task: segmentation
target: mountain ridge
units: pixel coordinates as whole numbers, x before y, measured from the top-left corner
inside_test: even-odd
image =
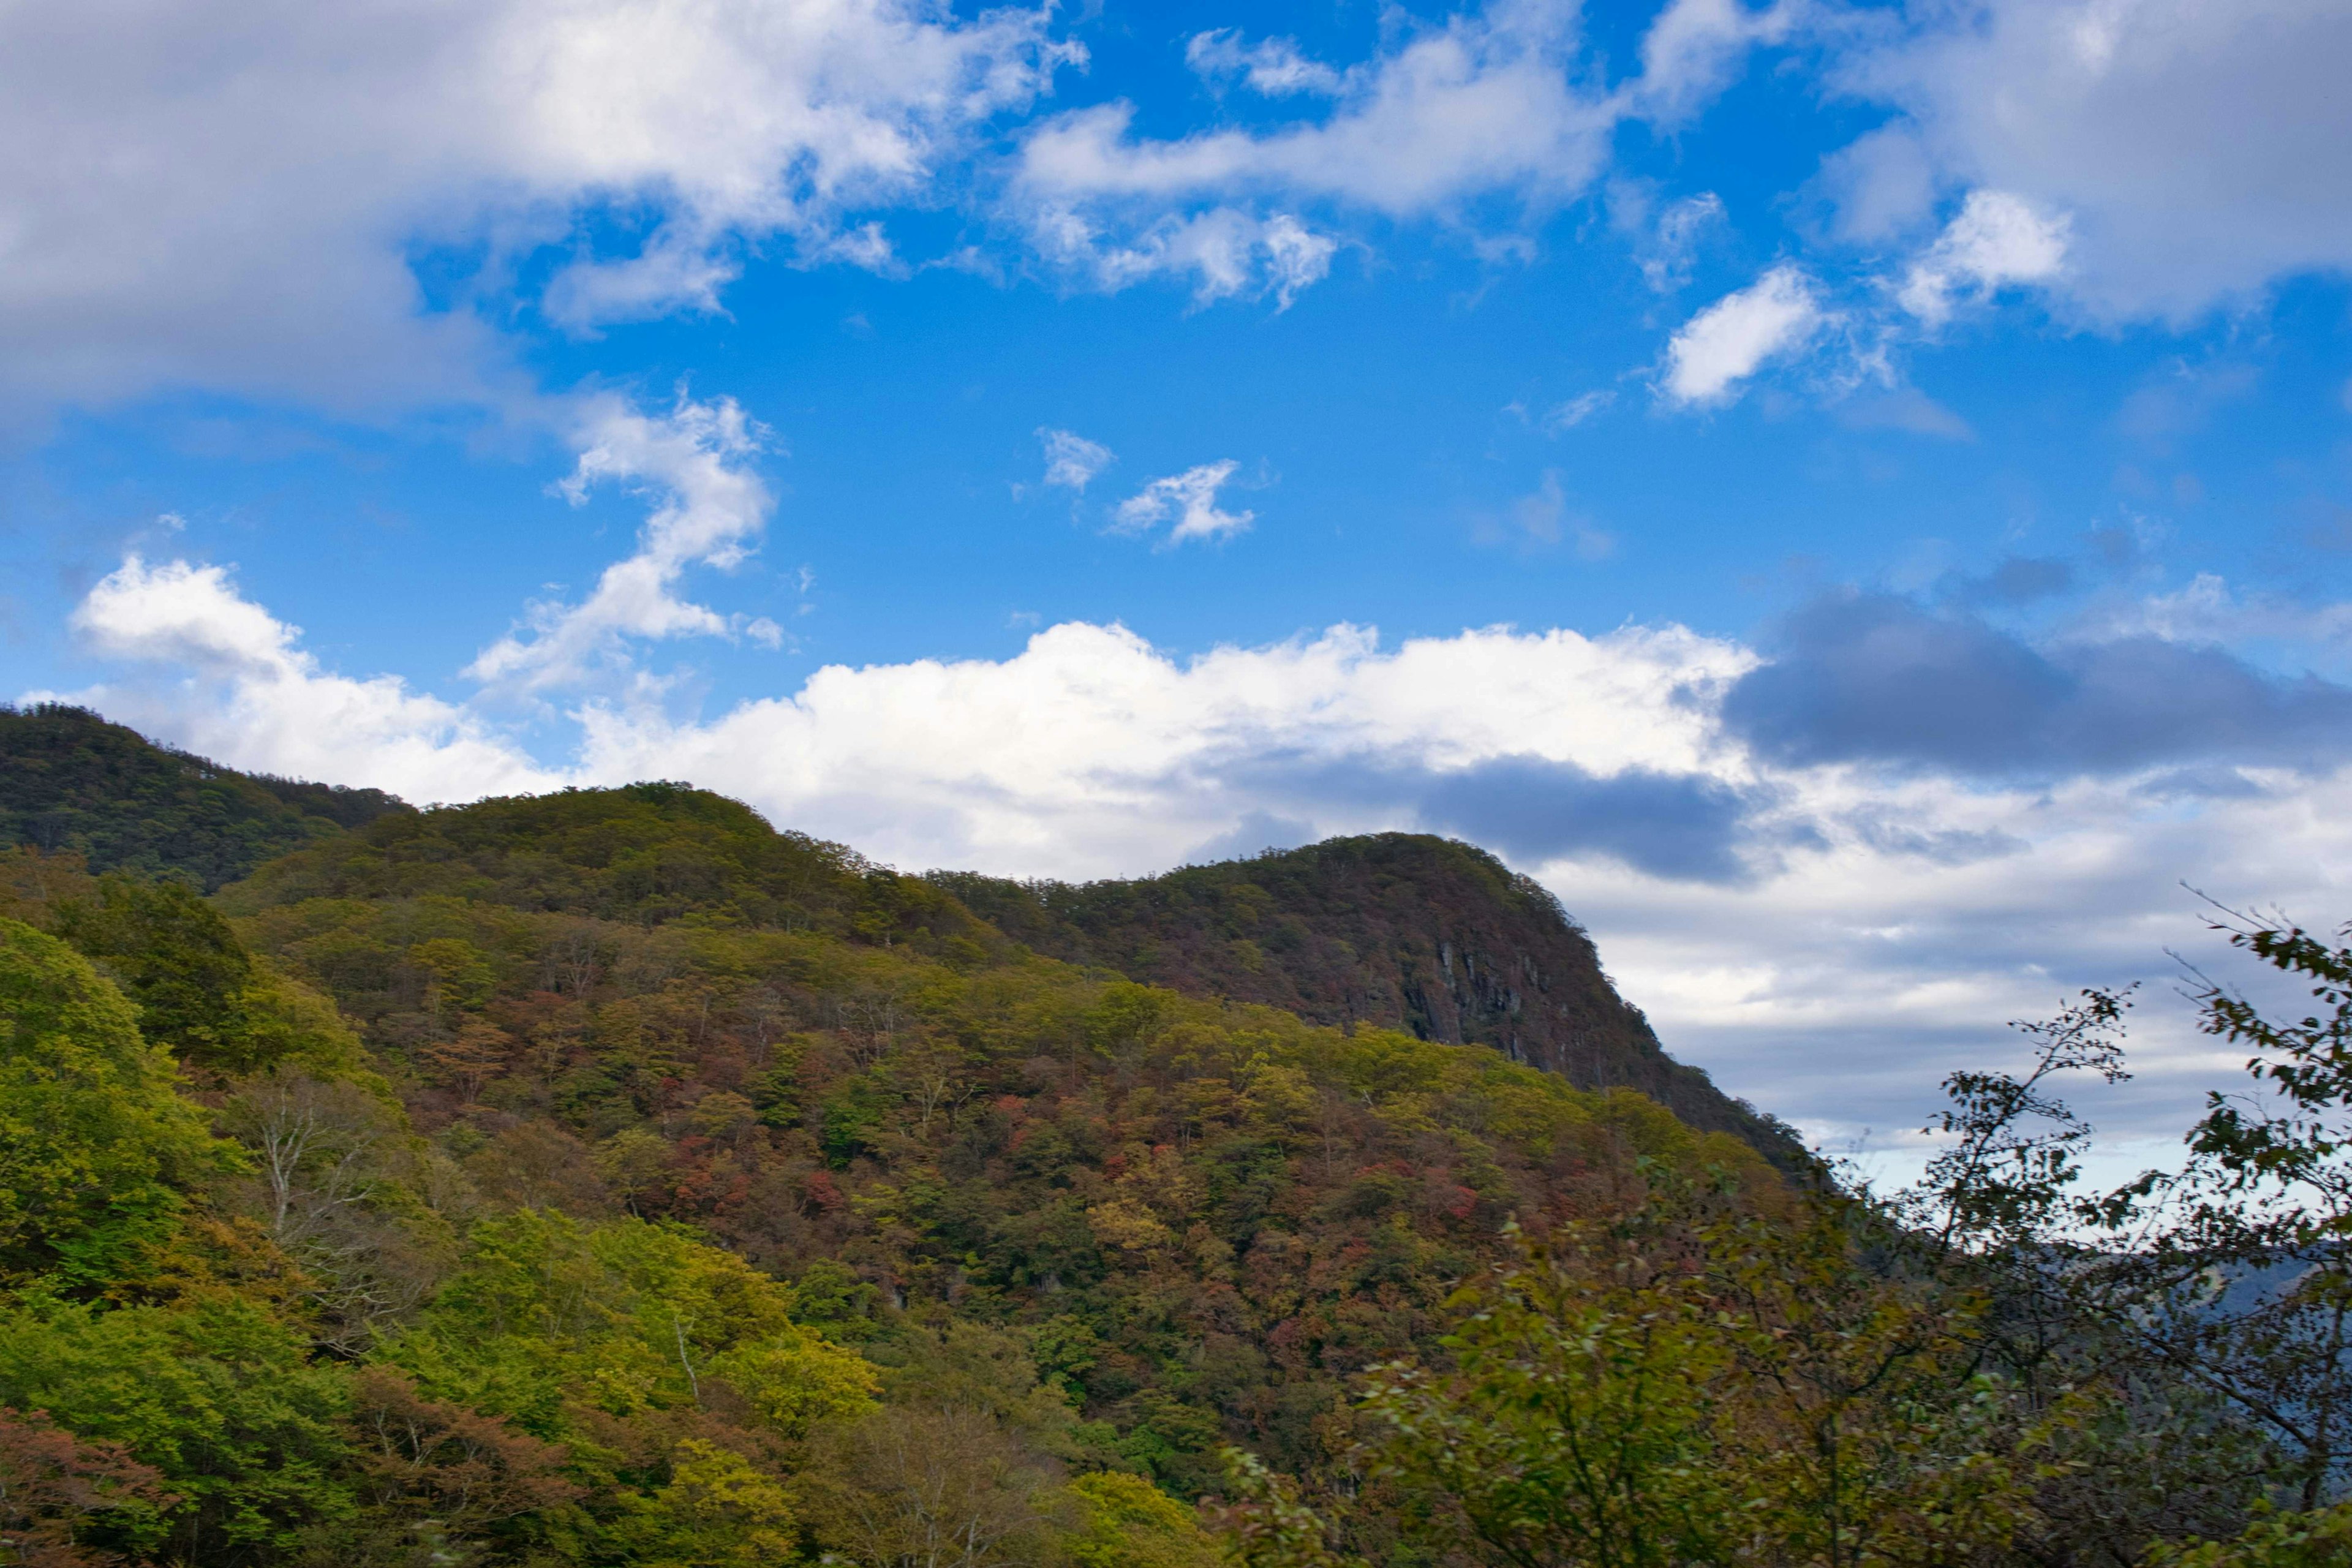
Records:
[[[810,923],[886,941],[915,932],[979,952],[1008,939],[1048,956],[1195,995],[1276,1006],[1317,1025],[1390,1027],[1435,1043],[1486,1046],[1586,1089],[1633,1088],[1699,1131],[1730,1132],[1789,1172],[1808,1162],[1793,1132],[1668,1055],[1640,1010],[1618,994],[1590,936],[1543,887],[1462,841],[1402,833],[1348,837],[1144,878],[1068,884],[939,869],[911,878],[873,864],[851,849],[774,826],[740,803],[676,783],[624,786],[624,812],[660,845],[637,843],[609,816],[565,827],[562,847],[500,837],[542,817],[527,795],[420,812],[387,794],[242,773],[152,742],[88,710],[52,704],[0,712],[0,842],[81,853],[93,868],[188,878],[234,913],[309,896],[381,898],[440,889],[526,907],[657,922],[685,913],[757,925]]]
[[[1786,1127],[1718,1089],[1704,1071],[1668,1057],[1642,1011],[1622,998],[1604,971],[1593,941],[1547,889],[1473,845],[1435,836],[1390,833],[1346,837],[1138,879],[1088,882],[1015,881],[961,872],[928,872],[927,878],[1008,935],[1055,958],[1108,968],[1142,983],[1281,1007],[1315,1023],[1349,1027],[1363,1022],[1447,1044],[1483,1044],[1588,1089],[1635,1088],[1702,1131],[1730,1131],[1790,1169],[1803,1163],[1801,1145]]]
[[[80,854],[92,868],[188,877],[208,894],[276,856],[411,806],[385,792],[322,784],[242,772],[157,742],[86,709],[60,702],[0,708],[0,843]]]

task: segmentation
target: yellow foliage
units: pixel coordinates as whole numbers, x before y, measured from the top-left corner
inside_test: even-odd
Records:
[[[811,1331],[797,1328],[788,1334],[737,1347],[712,1361],[709,1371],[732,1385],[749,1402],[763,1424],[783,1436],[798,1439],[817,1423],[857,1418],[872,1409],[880,1387],[873,1366],[858,1354],[828,1342]]]
[[[1141,1478],[1118,1472],[1098,1472],[1077,1478],[1067,1489],[1077,1502],[1082,1522],[1066,1542],[1072,1559],[1082,1568],[1206,1568],[1218,1560],[1211,1538],[1202,1531],[1194,1513]]]

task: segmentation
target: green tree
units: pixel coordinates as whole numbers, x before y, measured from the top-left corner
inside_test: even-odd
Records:
[[[181,1501],[169,1512],[158,1555],[173,1563],[207,1565],[285,1557],[319,1531],[352,1521],[357,1502],[350,1469],[351,1375],[345,1369],[310,1361],[306,1341],[254,1300],[211,1291],[181,1305],[104,1309],[29,1293],[0,1314],[0,1405],[44,1410],[79,1438],[119,1445],[158,1473]]]
[[[1218,1557],[1213,1540],[1203,1531],[1195,1513],[1139,1477],[1115,1471],[1099,1471],[1076,1478],[1067,1488],[1077,1507],[1078,1521],[1064,1544],[1076,1568],[1213,1568]]]
[[[212,1136],[199,1110],[177,1093],[175,1066],[168,1052],[142,1039],[131,1005],[116,988],[64,943],[19,922],[0,919],[0,1273],[20,1279],[46,1273],[72,1289],[101,1289],[138,1277],[142,1260],[169,1235],[184,1205],[181,1188],[238,1164],[235,1146]]]

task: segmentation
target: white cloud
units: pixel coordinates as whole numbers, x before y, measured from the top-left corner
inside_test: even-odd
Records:
[[[553,787],[558,777],[463,710],[385,675],[359,680],[326,671],[299,644],[301,633],[238,593],[226,569],[177,561],[151,564],[134,555],[91,590],[71,617],[74,630],[95,653],[145,668],[138,679],[72,694],[71,700],[231,765],[295,776],[374,785],[421,802]]]
[[[2352,269],[2352,98],[2343,91],[2344,62],[2352,57],[2352,10],[2333,0],[1982,0],[1973,5],[1918,9],[1919,26],[1874,29],[1844,56],[1838,80],[1850,91],[1896,107],[1905,118],[1879,133],[1842,179],[1864,211],[1849,219],[1855,229],[1885,233],[1923,214],[1932,187],[2006,191],[2042,213],[2073,216],[2067,296],[2097,315],[2185,318],[2298,272]]]
[[[1041,426],[1036,433],[1043,446],[1045,463],[1044,484],[1066,488],[1083,493],[1087,484],[1115,459],[1110,448],[1066,430]]]
[[[1798,0],[1784,0],[1761,9],[1751,9],[1740,0],[1671,0],[1645,33],[1641,50],[1643,69],[1636,90],[1643,116],[1668,126],[1686,121],[1732,82],[1743,68],[1752,49],[1783,42],[1811,8]]]
[[[1303,209],[1328,209],[1326,229],[1364,214],[1457,221],[1466,203],[1500,193],[1545,211],[1583,191],[1608,161],[1610,134],[1633,106],[1625,92],[1592,87],[1580,66],[1575,5],[1563,0],[1496,0],[1483,10],[1407,33],[1397,45],[1340,74],[1301,59],[1281,40],[1244,47],[1231,32],[1199,35],[1187,48],[1196,68],[1213,75],[1243,72],[1261,91],[1295,91],[1331,100],[1319,113],[1265,130],[1214,129],[1167,140],[1136,135],[1134,105],[1112,101],[1054,117],[1027,133],[1021,145],[1012,198],[1043,255],[1100,287],[1116,289],[1158,273],[1192,270],[1202,300],[1244,292],[1249,286],[1250,214],[1265,202],[1288,212],[1286,237],[1265,237],[1273,287],[1286,299],[1324,275],[1335,242],[1295,215]]]
[[[1228,28],[1197,34],[1187,42],[1186,61],[1197,74],[1214,84],[1239,79],[1254,91],[1269,96],[1302,94],[1334,96],[1342,90],[1346,80],[1340,71],[1303,56],[1294,39],[1276,37],[1244,47],[1238,29]]]
[[[1195,304],[1205,305],[1222,299],[1275,293],[1278,310],[1287,309],[1301,290],[1326,277],[1339,242],[1312,231],[1288,213],[1262,217],[1230,205],[1187,216],[1167,215],[1114,239],[1074,205],[1045,209],[1034,216],[1032,237],[1048,258],[1112,292],[1154,276],[1192,277]]]
[[[100,403],[176,384],[367,405],[492,395],[505,378],[492,332],[467,309],[429,310],[407,260],[415,248],[487,247],[481,288],[503,289],[513,257],[574,238],[582,215],[618,206],[650,232],[557,275],[548,307],[571,324],[714,304],[743,241],[782,240],[785,255],[877,264],[887,243],[850,215],[861,205],[922,195],[940,172],[967,161],[976,127],[1001,111],[1025,108],[1073,51],[1048,40],[1046,10],[995,9],[966,23],[916,0],[416,0],[358,6],[264,0],[226,9],[176,0],[122,0],[116,5],[0,7],[0,335],[11,347],[0,374],[0,404]]]
[[[2050,283],[2064,271],[2071,223],[2064,216],[2046,216],[2021,198],[2005,192],[1979,189],[1969,194],[1962,209],[1909,269],[1896,296],[1904,308],[1927,324],[1939,324],[1950,316],[1956,295],[1983,298],[2011,283]]]
[[[758,449],[757,431],[731,398],[701,404],[682,397],[669,416],[650,416],[614,398],[596,398],[586,404],[579,426],[582,452],[573,473],[558,489],[576,506],[595,484],[613,480],[642,489],[659,500],[640,532],[636,553],[604,569],[594,590],[578,605],[550,603],[531,606],[522,626],[485,648],[466,672],[478,680],[528,693],[560,689],[629,668],[628,640],[698,636],[730,637],[750,628],[675,593],[687,568],[699,565],[726,570],[740,564],[767,521],[773,498],[748,463]]]
[[[1162,542],[1169,547],[1193,540],[1220,540],[1246,531],[1255,520],[1253,511],[1228,512],[1215,506],[1218,491],[1232,479],[1240,466],[1236,460],[1227,459],[1194,467],[1180,474],[1153,479],[1134,496],[1119,503],[1114,514],[1118,531],[1145,533],[1173,516],[1176,521]]]
[[[1567,195],[1581,188],[1607,158],[1606,138],[1619,113],[1612,100],[1580,96],[1566,72],[1576,42],[1568,6],[1507,4],[1416,37],[1371,64],[1328,117],[1260,133],[1228,129],[1163,142],[1132,135],[1133,106],[1117,102],[1062,115],[1031,132],[1021,146],[1020,181],[1042,203],[1125,197],[1165,201],[1257,190],[1328,198],[1397,216],[1429,214],[1484,190],[1523,188]]]
[[[383,677],[355,680],[322,670],[293,628],[240,595],[221,568],[131,561],[91,593],[76,621],[91,651],[134,664],[124,681],[75,695],[154,733],[241,766],[396,789],[416,800],[680,776],[746,799],[778,823],[854,843],[888,863],[1076,878],[1145,874],[1215,846],[1456,823],[1430,814],[1453,780],[1573,778],[1736,792],[1748,815],[1741,876],[1703,878],[1645,871],[1604,842],[1518,854],[1594,932],[1613,973],[1677,1054],[1708,1067],[1730,1088],[1826,1135],[1899,1132],[1924,1121],[1942,1072],[2009,1054],[2002,1019],[2048,1013],[2072,985],[2165,976],[2164,948],[2207,951],[2183,879],[2231,900],[2277,900],[2309,920],[2337,918],[2352,888],[2352,777],[2266,773],[2236,796],[2157,796],[2132,777],[2011,789],[1831,766],[1768,765],[1729,739],[1716,716],[1720,694],[1759,659],[1739,644],[1673,627],[1629,626],[1600,637],[1494,627],[1386,646],[1362,627],[1178,660],[1121,627],[1067,623],[1040,631],[1013,658],[824,668],[793,692],[690,722],[637,705],[590,704],[578,752],[562,769],[541,766],[462,709]],[[2180,1122],[2201,1087],[2230,1076],[2157,987],[2150,994],[2142,1083],[2095,1114],[2126,1132]],[[2178,601],[2153,602],[2139,630],[2201,632],[2234,609],[2224,586],[2203,583]],[[1502,804],[1538,833],[1576,827],[1578,796],[1537,792]]]
[[[1727,401],[1768,362],[1801,347],[1827,319],[1809,279],[1795,267],[1784,265],[1769,270],[1752,286],[1727,296],[1696,314],[1671,338],[1661,390],[1669,402],[1683,406],[1704,406]]]

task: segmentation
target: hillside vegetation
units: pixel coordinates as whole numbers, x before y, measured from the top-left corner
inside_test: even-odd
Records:
[[[0,862],[0,1563],[726,1568],[830,1561],[884,1568],[1435,1568],[2142,1564],[2239,1568],[2342,1561],[2352,1292],[2344,1260],[2352,954],[2290,931],[2240,931],[2248,950],[2318,990],[2322,1013],[2288,1026],[2215,991],[2209,1025],[2277,1069],[2272,1110],[2216,1100],[2181,1177],[2081,1198],[2071,1163],[2087,1133],[2052,1090],[2065,1071],[2118,1072],[2122,1000],[2099,994],[2033,1035],[2033,1073],[1957,1076],[1948,1148],[1923,1186],[1890,1204],[1779,1171],[1740,1136],[1694,1126],[1633,1087],[1584,1088],[1500,1049],[1237,996],[1255,931],[1302,924],[1301,1009],[1429,960],[1479,973],[1508,952],[1591,952],[1553,906],[1503,879],[1500,914],[1463,900],[1416,923],[1410,890],[1501,875],[1491,861],[1402,837],[1180,875],[1159,888],[1034,889],[897,874],[683,785],[654,784],[377,816],[320,835],[217,893],[21,846]],[[1420,1021],[1458,1034],[1597,998],[1537,964],[1517,1001]],[[1351,878],[1371,886],[1353,937],[1314,927]]]
[[[1803,1165],[1801,1145],[1784,1129],[1715,1088],[1703,1071],[1669,1058],[1644,1018],[1608,981],[1592,942],[1543,887],[1472,846],[1433,837],[1395,833],[1347,838],[1134,880],[1021,883],[965,873],[934,872],[929,879],[1013,937],[1049,955],[1114,969],[1140,982],[1280,1007],[1315,1022],[1347,1026],[1366,1023],[1448,1043],[1480,1043],[1588,1087],[1633,1087],[1696,1127],[1734,1132],[1792,1170]]]
[[[244,773],[153,743],[85,710],[54,703],[18,710],[0,706],[0,842],[80,855],[93,868],[186,877],[206,892],[243,876],[278,854],[407,807],[381,791],[344,788]]]

